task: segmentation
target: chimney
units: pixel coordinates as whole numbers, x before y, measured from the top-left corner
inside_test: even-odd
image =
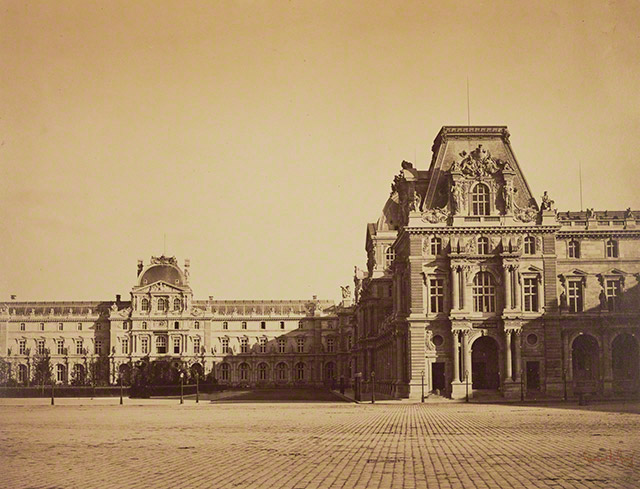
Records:
[[[13,294],[11,294],[10,298],[13,302],[14,301],[17,299],[17,295]]]
[[[116,302],[118,305],[121,301],[121,296],[122,295],[118,294],[116,296]]]
[[[143,260],[138,260],[137,269],[137,275],[139,276],[142,271],[143,267]]]

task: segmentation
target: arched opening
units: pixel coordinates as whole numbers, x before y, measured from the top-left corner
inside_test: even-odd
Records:
[[[281,362],[276,365],[276,381],[281,382],[286,382],[287,380],[287,365],[283,362]]]
[[[597,341],[593,336],[586,334],[581,334],[572,342],[572,366],[573,380],[578,382],[583,381],[594,381],[598,379],[598,345]]]
[[[612,363],[613,379],[616,384],[616,390],[635,390],[638,384],[638,380],[640,375],[639,366],[639,360],[638,343],[633,335],[626,333],[622,333],[617,336],[612,343]]]
[[[239,379],[241,382],[245,382],[249,381],[249,365],[246,363],[241,363],[239,367]]]
[[[472,352],[471,356],[472,362],[472,389],[498,389],[500,381],[499,376],[499,367],[498,344],[494,338],[487,336],[482,336],[474,341],[472,345]]]
[[[202,380],[204,376],[204,370],[202,366],[199,362],[197,362],[190,366],[190,374],[192,381],[195,381],[197,377],[197,379]]]
[[[71,384],[74,385],[85,385],[85,367],[81,364],[74,364],[72,371],[72,375]]]
[[[330,361],[325,364],[324,372],[324,376],[325,380],[330,382],[335,379],[335,363]]]
[[[305,364],[302,362],[300,362],[296,364],[295,369],[296,381],[304,381],[305,379]]]
[[[21,363],[18,367],[17,374],[17,378],[19,383],[25,385],[28,383],[28,370],[26,365],[22,364]]]
[[[490,215],[490,189],[485,185],[479,182],[474,188],[471,195],[471,199],[472,207],[471,205],[472,215],[482,216],[486,216]]]
[[[228,363],[222,363],[219,368],[220,374],[220,380],[223,382],[229,382],[230,378],[230,367]]]
[[[59,383],[66,383],[66,370],[65,365],[61,364],[57,364],[56,367],[56,382]]]
[[[266,363],[260,363],[257,370],[258,372],[258,380],[263,382],[268,380],[268,367]]]

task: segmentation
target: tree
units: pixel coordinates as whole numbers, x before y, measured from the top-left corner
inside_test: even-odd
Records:
[[[11,378],[11,367],[10,363],[0,358],[0,385],[8,385],[12,379]]]
[[[52,369],[50,353],[49,349],[44,349],[44,352],[34,355],[33,366],[33,381],[34,385],[40,385],[51,384],[53,380],[52,377]]]

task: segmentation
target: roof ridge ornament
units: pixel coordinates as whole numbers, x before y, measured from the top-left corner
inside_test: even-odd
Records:
[[[171,265],[178,266],[177,260],[175,256],[170,257],[164,256],[166,255],[162,255],[157,257],[156,256],[152,256],[150,262],[152,264],[167,264]]]

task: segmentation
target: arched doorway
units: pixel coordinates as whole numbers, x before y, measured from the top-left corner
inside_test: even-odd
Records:
[[[498,344],[494,338],[487,336],[482,336],[474,341],[472,345],[472,352],[471,356],[472,362],[472,389],[498,389],[499,385],[499,367]]]
[[[287,365],[283,362],[281,362],[276,365],[276,378],[275,380],[279,382],[286,382],[287,380]]]
[[[634,390],[637,388],[640,375],[638,344],[634,336],[627,333],[617,335],[612,343],[612,365],[613,379],[616,384],[616,390],[626,391],[627,390]]]
[[[577,382],[582,382],[597,381],[599,372],[598,365],[598,342],[593,336],[586,334],[581,334],[573,341],[572,348],[572,368],[573,380]]]
[[[72,371],[72,376],[71,385],[85,385],[85,367],[81,364],[74,364]]]
[[[197,362],[190,366],[190,381],[195,382],[196,378],[200,379],[201,381],[204,377],[204,370],[202,366],[199,362]]]

